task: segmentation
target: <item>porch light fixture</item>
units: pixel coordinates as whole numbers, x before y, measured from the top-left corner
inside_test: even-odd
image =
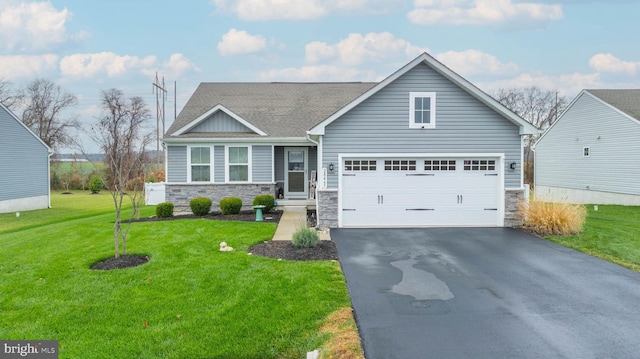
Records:
[[[329,171],[333,172],[334,170],[334,165],[333,163],[329,163],[328,170],[329,168]]]
[[[512,162],[509,164],[509,168],[512,170],[515,170],[517,165],[516,162]]]

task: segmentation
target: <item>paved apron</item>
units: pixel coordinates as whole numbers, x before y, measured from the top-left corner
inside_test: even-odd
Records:
[[[516,230],[507,228],[429,228],[425,229],[333,229],[330,234],[338,249],[367,359],[461,358],[640,358],[640,274],[549,242]]]

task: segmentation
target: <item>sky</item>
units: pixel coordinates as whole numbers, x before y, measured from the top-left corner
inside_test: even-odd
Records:
[[[200,82],[271,82],[380,81],[425,51],[488,93],[504,88],[539,87],[572,98],[585,88],[640,88],[640,0],[236,0],[22,0],[0,0],[0,78],[18,89],[36,78],[51,80],[80,99],[69,112],[86,125],[95,122],[100,113],[100,92],[112,88],[120,89],[127,97],[142,96],[150,107],[155,123],[156,99],[152,84],[156,76],[164,80],[167,91],[165,106],[167,129]]]

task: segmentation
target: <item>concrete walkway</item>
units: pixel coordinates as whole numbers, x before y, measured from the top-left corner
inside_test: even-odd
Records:
[[[283,214],[279,222],[278,226],[274,235],[273,240],[291,240],[294,232],[300,228],[307,225],[307,206],[285,206],[283,209]],[[330,240],[329,231],[320,231],[319,234],[321,240]]]

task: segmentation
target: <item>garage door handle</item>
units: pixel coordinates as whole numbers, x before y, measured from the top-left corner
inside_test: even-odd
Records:
[[[463,196],[461,195],[457,195],[457,203],[460,204],[463,202]]]
[[[408,208],[404,210],[408,211],[433,211],[436,209],[432,208]]]
[[[499,209],[495,208],[484,208],[485,211],[496,211]]]
[[[494,173],[490,174],[484,174],[484,176],[498,176],[498,174],[497,173]]]
[[[343,174],[343,176],[356,176],[356,174]]]
[[[356,209],[343,209],[343,211],[356,211]]]
[[[406,176],[435,176],[435,174],[406,174]]]

